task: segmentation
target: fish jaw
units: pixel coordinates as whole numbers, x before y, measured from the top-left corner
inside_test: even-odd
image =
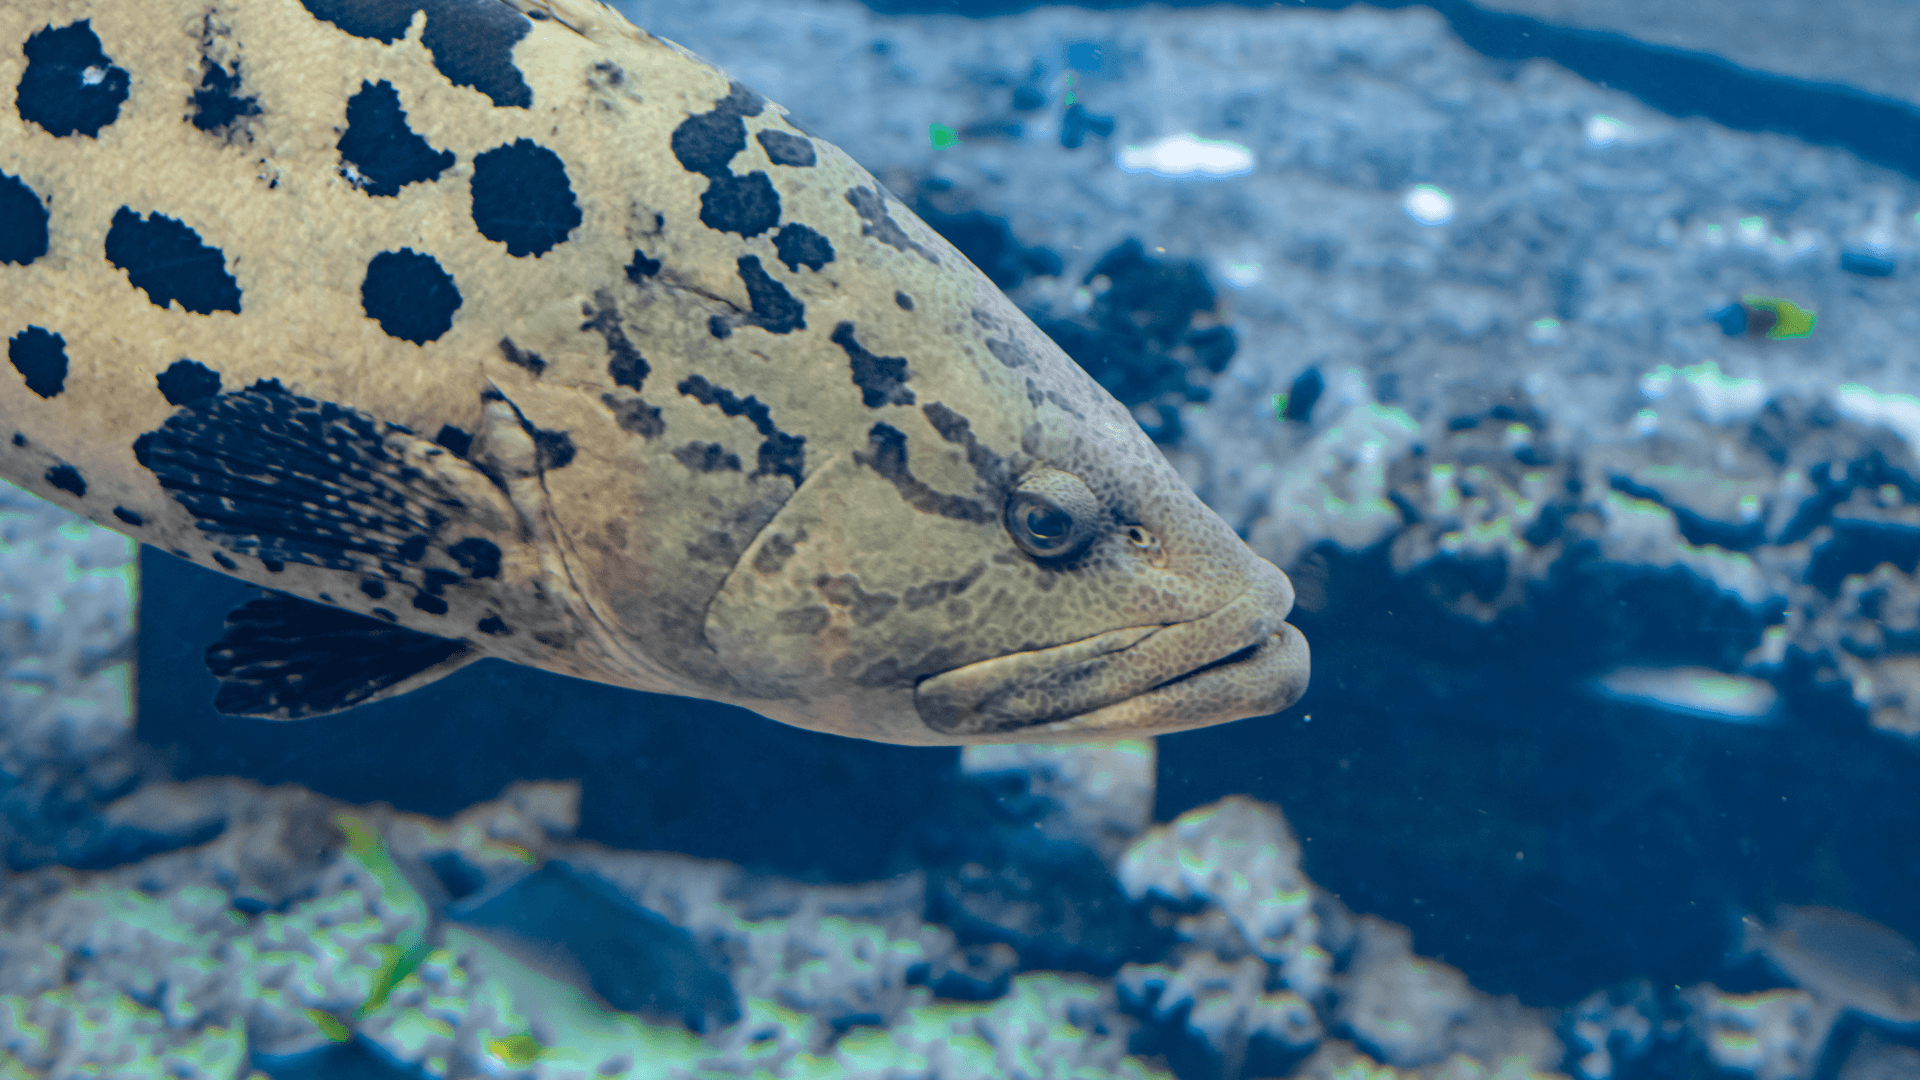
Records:
[[[1210,614],[1184,622],[1119,629],[1053,647],[992,658],[925,678],[915,687],[914,705],[927,727],[957,742],[1068,741],[1167,733],[1279,712],[1297,701],[1307,686],[1310,653],[1304,636],[1284,620],[1292,605],[1292,588],[1283,574],[1262,559],[1256,564],[1265,571],[1236,599]]]

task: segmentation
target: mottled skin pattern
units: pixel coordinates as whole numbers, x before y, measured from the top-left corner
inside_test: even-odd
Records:
[[[843,154],[707,64],[586,0],[27,0],[0,6],[0,88],[17,88],[17,108],[0,108],[0,324],[13,364],[0,370],[0,473],[37,494],[141,540],[254,583],[467,646],[360,701],[410,688],[483,654],[619,685],[735,702],[787,723],[876,740],[930,744],[1135,736],[1275,712],[1305,690],[1307,645],[1286,623],[1291,587],[1191,493],[1126,413],[956,252]],[[1032,507],[1073,541],[1064,555],[1015,531]],[[251,711],[298,716],[340,705]]]

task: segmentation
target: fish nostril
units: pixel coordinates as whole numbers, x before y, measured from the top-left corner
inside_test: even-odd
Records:
[[[1124,528],[1128,542],[1135,552],[1147,559],[1150,564],[1157,567],[1164,567],[1166,560],[1165,553],[1157,536],[1139,525],[1130,525]]]

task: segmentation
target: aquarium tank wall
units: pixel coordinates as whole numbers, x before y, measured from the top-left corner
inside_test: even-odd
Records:
[[[914,747],[799,728],[719,700],[639,691],[494,657],[337,714],[279,721],[217,710],[230,612],[272,595],[204,556],[186,558],[86,520],[61,464],[12,465],[0,510],[0,1080],[449,1080],[508,1078],[963,1080],[1903,1080],[1920,1077],[1920,218],[1920,6],[1888,0],[1688,4],[1585,0],[1046,5],[1004,0],[423,0],[246,0],[241,8],[407,50],[495,112],[523,108],[461,19],[619,35],[617,15],[723,69],[741,92],[593,76],[574,113],[670,107],[718,118],[660,151],[662,183],[707,185],[709,227],[766,250],[695,284],[738,301],[687,340],[757,352],[772,381],[801,280],[944,238],[1113,399],[1205,506],[1292,583],[1289,622],[1312,648],[1306,693],[1282,712],[1158,735]],[[37,189],[41,156],[115,146],[114,121],[172,109],[271,183],[280,101],[221,8],[180,27],[201,52],[175,74],[196,96],[147,104],[153,82],[110,33],[112,4],[25,0],[0,62],[16,115],[0,118],[0,404],[22,416],[94,370],[25,299],[29,273],[98,265],[199,319],[240,318],[260,288],[229,250],[233,302],[192,291],[210,250],[162,230],[67,245],[68,191]],[[556,269],[581,212],[527,195],[580,161],[524,148],[489,209],[479,158],[436,132],[396,66],[343,82],[361,112],[299,137],[345,164],[325,178],[431,243],[434,183],[522,268]],[[586,291],[585,332],[625,367],[621,428],[645,436],[650,400],[693,396],[744,443],[688,442],[686,475],[771,483],[801,460],[772,390],[642,381],[667,346],[617,335]],[[815,141],[839,147],[883,185],[838,233],[752,231],[748,171],[812,168]],[[933,356],[840,331],[830,347],[874,418],[925,412]],[[876,425],[871,468],[958,529],[975,425],[942,426],[952,462],[886,465]],[[159,383],[178,416],[247,388],[203,380],[205,354]],[[682,266],[640,221],[617,279],[639,287]],[[385,311],[389,336],[429,340],[437,293]],[[592,448],[519,417],[540,470]],[[566,360],[502,342],[521,379]],[[397,636],[343,664],[371,672],[412,646]],[[130,227],[169,220],[129,181]],[[744,141],[771,124],[779,104],[798,135]],[[965,584],[882,604],[946,604]],[[550,91],[522,48],[534,108]],[[117,433],[115,413],[65,423]]]

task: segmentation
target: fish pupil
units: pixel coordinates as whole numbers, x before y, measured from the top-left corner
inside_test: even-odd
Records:
[[[1048,507],[1033,507],[1027,511],[1025,524],[1028,532],[1037,540],[1044,542],[1054,542],[1062,539],[1070,532],[1071,526],[1070,518],[1060,510]]]

